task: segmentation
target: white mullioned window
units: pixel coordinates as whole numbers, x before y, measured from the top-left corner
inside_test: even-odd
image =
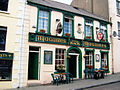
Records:
[[[104,68],[108,67],[108,59],[107,58],[108,54],[106,53],[101,53],[101,56],[102,68]]]
[[[86,54],[87,55],[85,61],[86,68],[93,68],[93,52],[91,51],[87,51]]]
[[[38,28],[38,32],[40,32],[40,30],[45,30],[45,33],[48,33],[49,23],[49,12],[47,11],[39,10],[39,15]]]
[[[85,20],[85,31],[86,29],[85,33],[86,31],[85,35],[87,39],[92,39],[92,35],[93,23],[91,20]]]
[[[56,49],[56,53],[55,62],[55,70],[57,70],[57,66],[62,65],[66,64],[65,63],[65,50],[63,49]]]
[[[64,19],[64,35],[67,33],[72,35],[72,28],[73,18],[69,16],[65,16]]]

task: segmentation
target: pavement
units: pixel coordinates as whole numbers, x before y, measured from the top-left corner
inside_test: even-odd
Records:
[[[42,85],[38,86],[34,85],[33,86],[25,87],[17,89],[10,89],[13,90],[81,90],[93,87],[102,86],[100,85],[105,85],[113,83],[120,82],[120,73],[115,73],[117,74],[113,74],[105,76],[105,78],[103,79],[96,79],[98,80],[94,79],[83,79],[75,80],[71,83],[67,84],[59,84],[58,86],[56,85],[51,85],[53,84],[49,85]]]

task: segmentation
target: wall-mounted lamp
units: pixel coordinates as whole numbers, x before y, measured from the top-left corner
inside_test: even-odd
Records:
[[[83,24],[78,23],[78,26],[81,26]]]
[[[59,22],[60,20],[61,19],[56,19],[56,22]]]

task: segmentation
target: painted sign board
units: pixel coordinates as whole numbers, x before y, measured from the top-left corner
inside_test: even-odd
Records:
[[[0,59],[5,60],[3,59],[9,60],[13,60],[13,53],[4,52],[0,52]]]
[[[29,34],[29,42],[34,42],[49,43],[54,44],[67,45],[71,46],[84,47],[92,48],[105,49],[110,49],[110,44],[107,42],[100,42],[90,41],[78,39],[76,39],[65,37],[53,36],[44,34],[30,33]]]

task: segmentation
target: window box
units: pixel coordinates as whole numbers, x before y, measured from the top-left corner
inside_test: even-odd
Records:
[[[87,39],[91,39],[91,36],[86,36]]]
[[[45,33],[45,30],[43,29],[40,30],[41,33]]]
[[[70,38],[71,34],[67,33],[66,33],[65,36],[69,36]]]

